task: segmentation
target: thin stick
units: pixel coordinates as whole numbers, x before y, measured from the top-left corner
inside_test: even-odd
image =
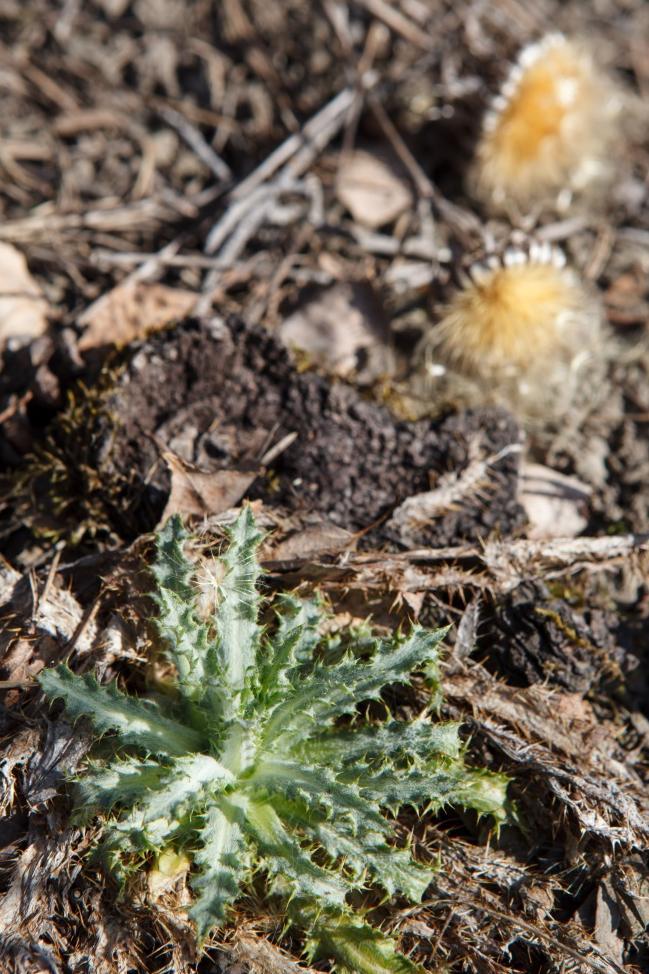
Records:
[[[15,413],[29,402],[30,402],[33,396],[33,392],[29,389],[24,395],[17,399],[3,410],[0,413],[0,425],[8,419],[12,417]]]
[[[56,547],[55,553],[50,566],[45,584],[39,600],[40,605],[47,602],[50,590],[57,572],[63,549],[63,543],[60,541]]]
[[[148,252],[115,252],[107,250],[95,250],[91,256],[91,264],[109,267],[132,267],[147,263],[152,260],[156,260],[160,266],[169,267],[207,269],[219,269],[226,270],[231,266],[219,258],[200,254],[193,254],[177,255]]]
[[[291,135],[279,146],[245,179],[231,193],[231,200],[239,200],[244,198],[263,183],[287,162],[307,143],[322,131],[329,131],[330,127],[337,124],[353,103],[356,93],[354,88],[350,86],[345,88],[306,123],[302,131]]]
[[[100,592],[85,610],[79,623],[68,642],[66,643],[65,648],[67,655],[71,654],[84,634],[97,612],[102,601],[104,592]]]
[[[471,212],[448,202],[428,177],[410,151],[399,132],[387,114],[382,104],[374,94],[370,94],[368,99],[370,108],[393,148],[407,169],[421,197],[432,201],[435,207],[453,228],[458,236],[465,244],[469,245],[475,242],[474,237],[483,238],[483,229],[480,220]]]
[[[233,177],[231,169],[207,142],[199,130],[179,112],[167,106],[160,106],[157,110],[159,115],[172,127],[176,130],[204,164],[212,171],[216,178],[224,182],[231,182]]]
[[[405,39],[426,51],[432,50],[434,45],[434,39],[419,28],[402,13],[397,10],[384,0],[356,0],[368,11],[393,31],[401,35]]]

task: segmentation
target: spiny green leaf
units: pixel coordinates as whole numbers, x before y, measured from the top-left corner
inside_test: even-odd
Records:
[[[341,777],[355,784],[365,798],[395,812],[404,805],[424,806],[431,811],[437,811],[448,805],[456,805],[471,808],[482,814],[491,814],[498,818],[503,816],[507,784],[506,776],[482,772],[471,772],[460,760],[444,766],[427,769],[414,768],[410,769],[388,768],[376,773],[369,769],[363,773],[349,768]]]
[[[330,819],[323,814],[319,817],[308,804],[297,799],[289,799],[282,796],[273,796],[272,803],[284,821],[288,821],[320,845],[332,860],[343,859],[345,868],[359,879],[366,873],[390,894],[401,892],[414,901],[420,901],[433,876],[433,870],[414,862],[409,849],[398,849],[387,844],[381,831],[373,830],[369,823],[363,823],[355,830],[348,821],[340,818]]]
[[[381,846],[385,841],[385,837],[390,831],[389,823],[381,815],[381,825],[378,829],[374,821],[364,821],[361,817],[356,821],[350,821],[349,817],[337,816],[334,820],[324,806],[318,807],[302,793],[290,795],[274,793],[268,796],[268,800],[286,824],[308,838],[320,843],[326,849],[325,843],[319,838],[319,830],[322,825],[335,829],[341,835],[354,840],[356,844],[358,857],[362,857],[368,849]],[[352,864],[353,870],[360,874],[365,868],[365,864],[359,861],[358,868]],[[338,858],[341,853],[330,851],[331,858]]]
[[[192,602],[194,598],[194,592],[191,582],[194,570],[194,566],[184,554],[183,545],[189,539],[181,518],[177,513],[171,517],[161,529],[157,535],[156,540],[157,556],[152,567],[152,571],[160,589],[172,592],[185,602]]]
[[[194,609],[193,602],[182,599],[173,591],[161,588],[155,599],[159,609],[160,615],[157,621],[157,627],[167,651],[167,656],[176,668],[178,675],[178,689],[191,699],[199,699],[204,695],[206,675],[206,664],[209,641],[207,627],[198,622]]]
[[[390,895],[399,891],[415,902],[421,900],[434,875],[434,871],[414,861],[410,849],[399,849],[387,845],[380,835],[376,836],[373,843],[366,840],[362,846],[350,830],[346,835],[339,824],[331,822],[322,822],[313,832],[314,836],[332,858],[342,858],[348,868],[351,867],[356,875],[361,875],[364,871]]]
[[[115,683],[101,687],[92,674],[76,675],[63,663],[54,668],[41,671],[38,680],[44,692],[51,700],[62,698],[69,715],[74,718],[88,717],[99,732],[116,731],[122,744],[138,746],[151,753],[163,755],[180,755],[201,750],[204,746],[204,741],[199,733],[192,728],[161,715],[157,706],[150,701],[128,696],[119,691]]]
[[[315,599],[299,599],[287,594],[280,594],[276,600],[276,609],[278,616],[278,622],[276,639],[279,643],[290,630],[300,629],[300,639],[294,651],[295,661],[298,665],[312,664],[314,651],[322,638],[320,628],[326,616],[321,602]]]
[[[110,832],[118,842],[118,836],[128,836],[137,848],[158,849],[183,825],[183,820],[195,805],[205,802],[207,788],[212,798],[233,781],[233,775],[209,755],[199,754],[176,759],[171,767],[161,779],[157,788],[140,796],[140,801],[130,814],[110,825]]]
[[[342,877],[319,866],[312,860],[308,852],[302,848],[298,840],[287,831],[277,813],[269,803],[249,802],[245,809],[246,825],[264,854],[266,867],[271,875],[278,876],[289,883],[297,897],[304,898],[331,905],[342,905],[350,886]]]
[[[273,640],[264,642],[260,648],[258,665],[259,677],[259,689],[257,709],[266,709],[284,696],[294,670],[312,659],[313,653],[321,638],[318,628],[322,621],[323,614],[318,604],[313,601],[301,601],[285,594],[277,599],[278,617],[277,631]]]
[[[453,802],[476,811],[481,815],[488,815],[492,816],[497,825],[506,819],[507,792],[509,780],[505,775],[489,771],[464,768],[464,775],[462,783],[458,788]]]
[[[247,868],[247,858],[242,827],[243,816],[240,809],[225,800],[218,807],[212,803],[206,812],[203,825],[199,831],[198,838],[201,845],[194,857],[198,872],[191,884],[197,895],[194,905],[189,912],[196,925],[198,938],[201,943],[215,926],[222,923],[226,917],[226,910],[236,897]]]
[[[260,629],[257,620],[260,599],[256,589],[256,585],[260,570],[256,557],[256,550],[263,536],[257,529],[250,507],[246,507],[229,532],[230,545],[222,560],[225,568],[225,575],[220,587],[220,600],[217,620],[219,664],[227,686],[233,695],[241,692],[254,667],[257,657]]]
[[[311,958],[317,956],[335,959],[335,968],[338,974],[360,974],[365,971],[369,974],[424,974],[423,968],[413,962],[397,951],[393,940],[358,918],[343,912],[336,914],[330,910],[313,917],[313,932],[306,947]]]
[[[156,622],[168,658],[177,671],[177,687],[185,702],[187,715],[194,726],[199,726],[218,734],[224,707],[223,679],[208,626],[198,618],[195,605],[195,594],[191,584],[195,566],[184,556],[183,545],[187,539],[181,518],[176,514],[167,523],[157,538],[157,557],[151,569],[158,586],[152,597],[160,610]],[[197,705],[206,697],[210,700],[209,713],[203,713]]]
[[[406,637],[397,639],[383,645],[373,658],[366,662],[347,660],[337,665],[318,665],[298,689],[274,710],[265,730],[266,741],[271,742],[280,735],[290,737],[286,732],[295,727],[324,722],[342,714],[351,713],[362,700],[378,697],[385,685],[404,681],[417,666],[435,659],[447,630],[428,631],[417,627]]]
[[[152,760],[146,760],[131,757],[115,762],[104,767],[89,767],[87,775],[75,781],[74,788],[76,803],[83,814],[78,820],[86,820],[100,809],[111,810],[116,804],[136,801],[148,791],[158,787],[167,770],[164,765]]]
[[[389,759],[404,760],[420,765],[435,757],[458,758],[462,747],[458,732],[459,726],[458,722],[433,723],[427,720],[420,720],[409,722],[391,720],[381,725],[357,727],[321,734],[297,743],[295,749],[299,755],[320,764],[335,765],[339,763],[350,766],[362,759],[367,762],[378,761],[382,763]]]
[[[323,808],[330,814],[348,818],[353,823],[371,823],[378,830],[388,830],[388,824],[372,802],[367,800],[354,782],[342,783],[335,772],[325,766],[309,767],[293,761],[281,761],[270,756],[258,767],[250,781],[250,787],[264,788],[273,793],[285,794],[289,797],[297,796],[309,804]]]

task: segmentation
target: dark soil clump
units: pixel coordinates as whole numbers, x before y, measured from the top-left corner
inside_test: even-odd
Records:
[[[134,505],[140,529],[152,527],[161,514],[169,489],[169,474],[159,462],[160,451],[169,450],[203,470],[256,469],[264,452],[290,434],[298,435],[254,484],[249,495],[292,512],[316,511],[349,530],[370,530],[373,542],[389,540],[379,524],[406,498],[430,489],[438,475],[464,469],[476,444],[488,457],[519,441],[519,432],[513,419],[501,409],[467,411],[440,421],[398,422],[386,408],[363,398],[353,387],[295,369],[285,349],[268,332],[232,321],[225,327],[192,321],[144,343],[134,355],[107,403],[108,425],[97,460],[103,472],[123,482],[136,476],[141,492]],[[498,461],[490,480],[488,504],[478,490],[463,503],[421,529],[421,543],[444,545],[487,537],[491,533],[510,534],[525,522],[516,498],[517,456],[511,453]]]
[[[617,615],[597,608],[586,608],[582,611],[573,610],[565,600],[553,597],[547,586],[541,583],[526,582],[495,604],[493,624],[489,626],[488,644],[483,647],[501,675],[506,674],[509,682],[515,685],[528,686],[539,683],[560,687],[570,692],[584,693],[602,684],[619,688],[626,674],[634,671],[641,662],[634,653],[619,646],[614,634],[617,623]]]

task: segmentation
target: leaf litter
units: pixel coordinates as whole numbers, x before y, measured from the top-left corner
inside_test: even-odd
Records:
[[[3,246],[16,248],[29,268],[40,339],[5,347],[0,381],[0,452],[12,484],[3,492],[1,961],[12,970],[183,971],[196,969],[183,903],[183,881],[164,890],[154,907],[120,899],[81,854],[92,837],[69,828],[66,802],[52,795],[83,755],[85,738],[56,715],[47,717],[31,682],[44,665],[64,661],[139,690],[155,677],[143,559],[147,537],[172,499],[172,508],[194,513],[207,557],[244,490],[268,536],[264,550],[268,586],[325,592],[341,619],[372,616],[378,626],[416,617],[426,625],[453,623],[443,677],[446,717],[462,721],[471,752],[481,762],[512,776],[517,816],[496,838],[455,809],[441,815],[404,815],[400,824],[441,867],[424,904],[385,907],[384,926],[433,971],[642,970],[647,963],[647,157],[642,138],[628,146],[628,165],[597,216],[535,214],[535,233],[565,247],[571,262],[603,296],[615,347],[600,387],[558,426],[529,429],[479,403],[472,413],[430,402],[430,382],[410,374],[413,351],[437,309],[453,293],[455,266],[481,257],[511,233],[509,221],[491,217],[464,194],[460,178],[469,165],[476,124],[521,46],[540,36],[550,22],[569,34],[597,33],[602,58],[625,76],[646,115],[647,75],[639,39],[647,33],[642,3],[603,1],[595,18],[580,3],[74,3],[3,10]],[[253,886],[239,905],[237,922],[199,970],[297,970],[302,946]],[[353,207],[337,196],[349,152],[398,158],[399,206],[379,216],[357,209],[360,198],[378,190],[362,175]],[[317,335],[318,300],[332,323],[334,336],[359,307],[349,295],[369,284],[382,326],[344,346],[346,384],[328,378],[339,360]],[[561,536],[548,536],[560,513],[520,507],[527,463],[543,464],[561,505]],[[306,355],[293,363],[257,326],[274,331],[317,297],[300,324]],[[81,316],[120,297],[92,332]],[[178,457],[175,499],[164,455]]]

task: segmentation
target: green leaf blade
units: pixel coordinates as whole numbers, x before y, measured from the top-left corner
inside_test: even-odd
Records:
[[[189,913],[196,926],[199,944],[203,942],[213,928],[220,925],[226,920],[228,908],[237,897],[244,876],[247,870],[247,861],[241,811],[225,801],[218,807],[212,804],[206,812],[203,825],[199,833],[200,848],[194,857],[198,872],[192,881],[192,887],[197,897]]]
[[[99,732],[116,731],[122,744],[139,747],[153,754],[181,755],[199,751],[205,746],[202,736],[195,730],[175,720],[162,716],[152,702],[142,699],[128,696],[117,689],[116,684],[100,685],[92,674],[76,675],[64,663],[54,668],[41,671],[38,680],[43,691],[51,700],[61,698],[69,714],[74,718],[88,717]]]
[[[462,750],[458,722],[434,723],[423,719],[415,721],[389,721],[381,725],[354,727],[345,731],[333,731],[324,734],[314,735],[305,741],[299,741],[295,746],[296,753],[318,763],[336,766],[341,763],[345,766],[353,765],[362,760],[367,762],[376,761],[383,763],[387,760],[409,761],[414,765],[421,765],[432,759],[458,760]]]
[[[449,805],[457,805],[476,810],[480,814],[491,814],[496,821],[502,821],[505,815],[506,795],[508,780],[506,776],[487,771],[477,771],[467,768],[461,760],[451,764],[421,768],[400,769],[388,768],[376,773],[370,769],[355,771],[351,770],[343,777],[354,783],[366,799],[394,812],[405,806],[424,807],[430,811],[436,812]]]
[[[221,698],[213,694],[212,721],[202,718],[196,706],[215,683],[222,684],[222,675],[218,669],[212,649],[208,626],[199,619],[196,610],[194,589],[191,584],[194,576],[194,564],[185,556],[183,547],[188,537],[180,517],[174,514],[165,524],[156,539],[156,557],[151,569],[157,584],[157,590],[152,596],[158,607],[158,615],[155,622],[169,660],[176,669],[178,690],[186,701],[188,714],[196,725],[212,723],[215,716],[221,717],[220,709],[214,705]]]
[[[300,600],[288,595],[282,595],[277,598],[278,610],[278,623],[275,637],[261,647],[257,667],[259,674],[259,703],[266,707],[282,694],[291,681],[291,677],[297,669],[305,663],[312,661],[313,653],[320,640],[319,628],[323,618],[323,612],[315,600]]]
[[[274,741],[280,735],[290,737],[287,731],[296,728],[315,727],[346,713],[352,713],[361,701],[377,697],[386,685],[406,681],[417,666],[436,660],[439,653],[439,647],[448,629],[429,631],[415,626],[407,637],[382,646],[368,662],[344,660],[337,665],[320,665],[314,668],[311,678],[287,700],[276,707],[267,725],[266,741]]]
[[[372,879],[390,895],[400,892],[416,902],[421,900],[434,875],[434,870],[418,863],[413,860],[409,849],[396,848],[387,844],[383,833],[374,829],[371,823],[361,821],[355,829],[349,821],[338,817],[330,819],[323,813],[319,814],[305,802],[298,799],[274,795],[269,799],[283,820],[289,822],[322,847],[331,860],[343,860],[346,870],[351,871],[355,878],[362,880],[366,876]]]
[[[135,802],[144,794],[158,787],[166,772],[165,766],[153,760],[142,760],[130,757],[98,768],[91,768],[83,777],[73,780],[73,789],[78,810],[77,821],[86,821],[96,812],[100,810],[111,811],[116,804],[129,805]]]
[[[312,917],[312,933],[307,946],[309,955],[335,959],[337,972],[347,974],[426,974],[421,966],[414,963],[398,951],[394,940],[358,918],[343,912],[337,914],[330,911]]]
[[[256,551],[262,537],[256,526],[251,508],[246,506],[229,532],[230,544],[222,560],[226,572],[220,586],[220,599],[217,620],[218,643],[217,650],[221,670],[228,687],[234,696],[241,693],[255,668],[261,631],[257,618],[260,602],[260,598],[256,588],[260,569],[256,556]]]
[[[232,775],[209,755],[200,754],[176,759],[154,790],[140,794],[138,803],[131,812],[110,825],[111,846],[115,849],[127,849],[159,850],[183,829],[184,821],[193,809],[199,808],[207,802],[207,794],[216,795],[232,782]]]
[[[295,896],[326,905],[341,906],[344,902],[350,886],[342,877],[317,865],[302,847],[297,839],[289,833],[271,804],[267,802],[252,801],[247,804],[245,812],[247,827],[265,856],[265,864],[272,876],[278,876],[292,887]]]
[[[326,811],[327,815],[334,814],[353,822],[356,827],[372,825],[375,831],[388,831],[388,823],[375,806],[352,781],[345,783],[330,769],[324,766],[310,767],[296,762],[269,758],[260,765],[250,782],[253,787],[266,789],[271,793],[299,798],[308,804]]]

